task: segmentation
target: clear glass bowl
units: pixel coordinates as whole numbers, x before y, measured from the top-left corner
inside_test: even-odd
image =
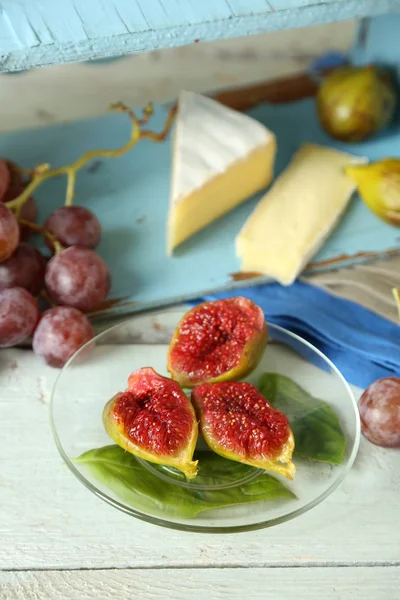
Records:
[[[140,315],[103,332],[74,355],[60,373],[53,391],[51,406],[51,421],[54,438],[62,457],[75,476],[93,493],[116,508],[132,516],[158,525],[189,531],[224,533],[269,527],[299,516],[315,506],[331,494],[343,480],[355,460],[360,440],[360,426],[357,406],[350,388],[337,368],[317,349],[299,337],[280,327],[269,325],[269,342],[261,363],[247,380],[255,384],[260,374],[266,371],[288,376],[315,397],[327,402],[337,414],[346,442],[344,458],[342,464],[334,465],[294,456],[296,474],[293,481],[274,475],[295,497],[277,498],[207,510],[194,516],[189,516],[180,510],[205,498],[212,503],[214,498],[228,497],[249,486],[254,490],[265,475],[263,471],[229,462],[226,473],[208,473],[205,459],[201,478],[187,481],[172,469],[154,466],[125,453],[133,470],[142,469],[139,483],[157,490],[156,501],[147,503],[146,496],[139,497],[141,492],[128,482],[116,485],[107,477],[101,478],[85,465],[74,460],[84,452],[114,444],[103,429],[102,410],[108,399],[125,388],[129,374],[140,367],[151,366],[161,374],[166,375],[166,354],[169,341],[177,323],[185,311],[183,307],[152,314]],[[198,446],[200,451],[210,451],[200,438]]]

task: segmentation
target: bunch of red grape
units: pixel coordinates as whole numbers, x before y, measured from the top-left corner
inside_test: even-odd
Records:
[[[79,206],[63,206],[56,209],[45,222],[43,230],[47,244],[54,256],[44,257],[33,245],[25,241],[34,230],[28,223],[35,224],[37,216],[37,207],[34,199],[30,196],[21,209],[18,217],[7,207],[7,203],[19,196],[27,184],[17,166],[8,161],[0,160],[0,347],[9,347],[19,344],[33,334],[33,348],[36,354],[44,359],[51,366],[62,367],[73,354],[95,334],[85,313],[95,311],[107,297],[110,287],[110,274],[107,266],[100,256],[93,251],[101,239],[101,226],[95,215],[86,208]],[[40,294],[49,299],[55,305],[40,314],[38,302]]]

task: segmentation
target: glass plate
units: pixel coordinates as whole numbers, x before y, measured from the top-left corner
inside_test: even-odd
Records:
[[[293,481],[274,475],[273,487],[283,484],[288,491],[285,497],[276,497],[203,511],[195,515],[198,506],[212,505],[222,499],[227,504],[240,493],[241,497],[256,494],[265,483],[265,472],[230,461],[226,461],[226,468],[207,471],[215,456],[199,438],[198,450],[209,454],[200,454],[200,475],[190,482],[172,469],[159,467],[138,459],[127,453],[122,454],[125,464],[136,477],[137,486],[130,479],[117,481],[108,473],[100,479],[97,473],[75,459],[86,451],[113,445],[102,424],[102,410],[108,399],[125,388],[129,374],[140,367],[151,366],[161,374],[166,375],[166,356],[169,340],[179,320],[186,311],[182,308],[137,316],[102,333],[76,353],[62,370],[54,387],[51,405],[51,424],[57,446],[65,462],[77,478],[92,492],[116,508],[130,515],[155,524],[183,530],[220,533],[250,530],[272,526],[296,517],[315,506],[332,493],[343,480],[353,463],[357,453],[360,437],[360,424],[356,402],[348,385],[336,367],[317,349],[299,337],[280,327],[269,324],[269,342],[260,365],[246,380],[256,385],[260,374],[266,371],[288,376],[313,396],[328,403],[337,415],[347,443],[342,464],[334,465],[295,456],[296,474]],[[145,496],[149,489],[151,497]]]

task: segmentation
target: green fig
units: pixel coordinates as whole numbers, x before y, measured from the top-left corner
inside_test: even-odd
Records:
[[[189,480],[197,475],[197,461],[193,461],[193,455],[198,436],[198,425],[193,407],[177,382],[160,375],[151,368],[141,368],[129,376],[127,391],[117,394],[108,401],[103,411],[103,424],[109,436],[121,447],[128,452],[147,461],[157,464],[175,467],[184,473]]]
[[[332,137],[345,142],[356,142],[369,137],[386,127],[394,116],[397,100],[393,82],[387,72],[370,65],[362,67],[347,66],[338,68],[326,76],[317,93],[317,113],[321,124],[325,131]]]
[[[358,190],[362,198],[369,208],[380,218],[391,225],[400,226],[400,159],[392,158],[386,158],[371,164],[350,166],[345,169],[346,174],[356,182]]]
[[[191,398],[200,422],[200,429],[205,441],[212,450],[225,458],[280,474],[290,479],[294,478],[295,468],[292,458],[294,447],[294,439],[287,417],[272,406],[254,386],[245,382],[223,382],[213,384],[207,383],[196,386],[192,392]]]
[[[181,320],[171,340],[168,355],[168,369],[173,379],[179,382],[182,387],[191,388],[199,383],[237,380],[243,378],[253,371],[261,359],[267,343],[267,327],[262,309],[245,297],[235,297],[216,301],[205,302],[191,309]]]

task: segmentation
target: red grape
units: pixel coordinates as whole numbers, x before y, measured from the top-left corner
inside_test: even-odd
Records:
[[[16,198],[23,190],[27,184],[27,180],[18,168],[17,164],[9,160],[5,160],[8,169],[9,175],[9,184],[7,189],[1,200],[6,203]]]
[[[19,241],[19,227],[15,216],[10,209],[9,209],[2,203],[0,203],[0,262],[4,261],[13,253],[17,246]]]
[[[0,290],[13,287],[21,287],[29,291],[34,295],[37,295],[43,287],[46,262],[44,258],[36,248],[26,242],[22,242],[18,246],[13,254],[5,261],[0,264]]]
[[[11,182],[11,175],[6,161],[1,159],[0,160],[0,201],[2,201],[6,198],[7,192],[10,186]]]
[[[37,217],[37,206],[36,202],[32,196],[29,196],[27,200],[23,206],[20,212],[20,218],[32,223],[36,223]],[[20,239],[24,240],[31,236],[34,232],[29,226],[25,225],[19,224],[20,232]]]
[[[98,307],[106,298],[110,288],[110,274],[107,266],[101,257],[92,250],[76,246],[72,246],[55,255],[48,263],[45,275],[45,283],[52,298],[59,304],[75,307],[85,312],[91,311]]]
[[[0,291],[0,347],[6,347],[13,346],[20,343],[26,338],[33,333],[39,317],[39,313],[37,303],[31,294],[24,289],[17,287]]]
[[[19,218],[35,223],[37,219],[37,215],[38,211],[36,202],[32,196],[29,196],[20,210]],[[24,191],[25,186],[22,182],[22,178],[19,174],[19,178],[17,181],[12,181],[11,185],[7,192],[5,199],[3,201],[7,203],[13,200]],[[20,240],[24,240],[31,236],[34,231],[28,226],[19,224],[20,234]],[[17,177],[18,173],[15,171],[14,179]]]
[[[371,442],[377,445],[385,447],[400,447],[400,378],[396,377],[387,377],[378,380],[369,386],[365,391],[361,397],[358,404],[360,413],[362,434]]]
[[[96,216],[89,210],[81,206],[62,206],[51,213],[45,223],[44,228],[52,233],[62,246],[67,247],[77,245],[93,249],[97,246],[100,241],[101,235],[101,226]],[[47,240],[47,244],[52,251],[53,249],[51,242]]]
[[[36,355],[40,357],[50,366],[61,368],[79,348],[94,337],[94,333],[89,321],[85,315],[75,308],[60,306],[48,310],[44,312],[35,331],[33,338],[33,349]]]

